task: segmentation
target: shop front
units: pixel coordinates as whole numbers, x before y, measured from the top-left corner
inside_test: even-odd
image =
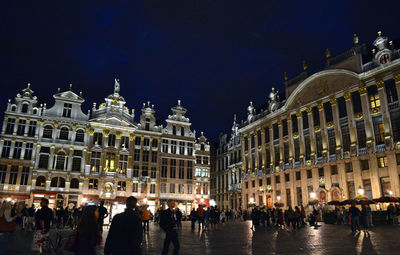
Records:
[[[20,195],[16,195],[2,194],[0,196],[0,200],[4,200],[13,202],[14,203],[25,202],[23,203],[28,204],[29,198],[29,196]]]
[[[195,201],[189,200],[182,200],[174,199],[176,208],[180,208],[179,209],[182,213],[184,216],[190,214],[192,208],[195,207]],[[169,199],[160,199],[160,206],[163,210],[167,208],[167,200]]]

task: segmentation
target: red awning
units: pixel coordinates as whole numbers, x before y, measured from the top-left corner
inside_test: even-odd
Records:
[[[10,197],[12,199],[29,199],[29,196],[18,196],[10,195],[12,196],[8,195],[0,195],[0,198],[6,198]]]
[[[203,203],[202,201],[201,203],[201,199],[197,199],[196,197],[196,201],[198,205],[202,204],[205,205],[206,209],[208,207],[210,207],[209,200],[210,199],[204,199]]]

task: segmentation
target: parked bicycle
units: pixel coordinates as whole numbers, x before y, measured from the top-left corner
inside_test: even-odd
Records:
[[[62,237],[57,231],[56,236],[55,243],[52,241],[49,235],[39,240],[38,239],[39,250],[39,254],[43,254],[52,255],[62,254]]]

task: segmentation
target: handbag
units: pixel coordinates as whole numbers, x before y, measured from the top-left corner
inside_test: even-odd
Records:
[[[1,217],[0,220],[0,232],[14,232],[16,229],[16,223],[14,221],[10,222],[7,222],[4,217]]]
[[[65,244],[64,249],[65,250],[71,252],[76,252],[77,248],[77,244],[78,240],[77,237],[77,233],[75,230],[74,232],[70,234]]]

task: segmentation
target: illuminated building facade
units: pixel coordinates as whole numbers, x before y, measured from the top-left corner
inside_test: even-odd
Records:
[[[243,203],[245,207],[262,204],[272,207],[275,202],[280,202],[287,206],[306,205],[314,195],[322,204],[332,200],[344,200],[358,196],[358,190],[362,190],[369,198],[377,198],[384,195],[400,196],[399,176],[400,170],[400,111],[399,106],[400,86],[400,51],[379,32],[378,37],[374,42],[372,50],[367,50],[369,46],[359,45],[357,36],[354,37],[354,47],[339,56],[331,57],[328,49],[326,53],[327,69],[309,76],[307,72],[307,67],[304,63],[304,72],[289,81],[285,74],[285,100],[280,100],[277,91],[272,90],[266,105],[256,110],[250,102],[247,119],[240,128],[242,139],[242,168],[243,172],[242,191]]]

